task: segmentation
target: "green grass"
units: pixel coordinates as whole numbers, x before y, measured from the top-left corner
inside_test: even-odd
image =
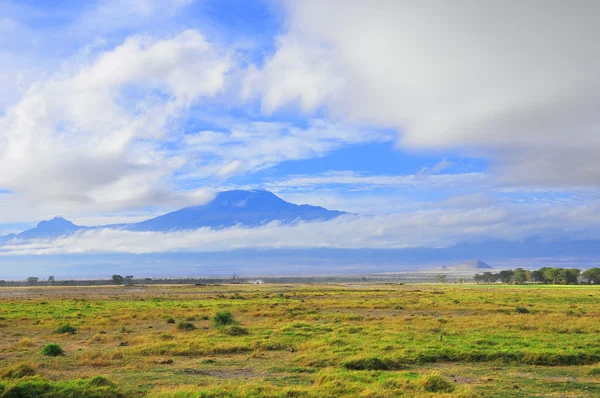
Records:
[[[76,334],[77,330],[76,328],[67,323],[58,327],[54,332],[56,334]]]
[[[63,356],[64,352],[60,345],[55,343],[45,345],[42,349],[41,352],[42,355],[55,357],[58,356]]]
[[[16,391],[47,391],[48,396],[88,396],[171,397],[230,397],[413,396],[600,396],[600,286],[563,286],[425,285],[387,285],[290,285],[154,286],[133,290],[118,286],[96,287],[0,288],[0,376],[0,395]],[[66,356],[48,357],[41,349],[57,345]],[[98,375],[106,377],[110,384],[94,387],[89,380]],[[56,333],[57,323],[77,330]]]

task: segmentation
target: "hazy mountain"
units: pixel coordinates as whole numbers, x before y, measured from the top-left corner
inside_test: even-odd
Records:
[[[234,190],[219,193],[213,201],[205,205],[189,207],[138,223],[129,225],[127,229],[139,231],[163,231],[193,229],[200,227],[223,228],[229,227],[239,224],[251,227],[259,226],[274,221],[279,221],[285,224],[292,223],[300,220],[305,221],[322,221],[329,220],[344,214],[344,212],[328,210],[322,207],[306,205],[298,205],[287,202],[268,191],[250,191]]]
[[[86,229],[88,227],[78,226],[67,220],[61,217],[57,217],[46,221],[41,221],[36,227],[17,234],[11,234],[1,237],[0,238],[0,242],[5,242],[15,238],[24,240],[57,237],[70,234],[82,229]]]
[[[332,219],[346,213],[326,209],[322,207],[306,205],[298,205],[287,202],[268,191],[253,191],[232,190],[218,193],[213,201],[205,205],[189,207],[138,223],[101,226],[103,228],[117,228],[135,231],[151,231],[164,232],[178,230],[196,229],[201,227],[220,228],[230,227],[238,224],[249,227],[256,227],[274,221],[278,221],[284,224],[289,224],[299,221],[324,221]],[[14,238],[25,240],[56,237],[71,234],[77,231],[101,227],[89,227],[79,226],[61,217],[56,217],[51,220],[40,222],[36,227],[18,234],[11,234],[0,238],[0,242],[5,242]]]
[[[439,267],[433,270],[439,272],[483,272],[491,270],[495,268],[480,260],[472,260],[466,262],[454,265],[444,266]]]

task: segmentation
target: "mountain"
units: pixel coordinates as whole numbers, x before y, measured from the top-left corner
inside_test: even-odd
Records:
[[[78,226],[67,220],[61,217],[57,217],[46,221],[41,221],[36,227],[17,234],[11,234],[1,237],[0,238],[0,243],[8,241],[15,238],[24,240],[57,237],[71,234],[79,230],[87,229],[87,227]]]
[[[306,205],[298,205],[287,202],[270,192],[254,190],[250,191],[234,190],[221,192],[208,204],[200,206],[189,207],[138,223],[127,226],[128,230],[143,231],[164,231],[194,229],[201,227],[220,228],[230,227],[239,224],[249,227],[256,227],[274,221],[279,221],[285,224],[293,223],[300,220],[305,221],[326,221],[344,214],[344,212],[328,210],[322,207]]]
[[[205,205],[188,207],[151,219],[137,223],[89,227],[79,226],[61,217],[56,217],[51,220],[40,222],[36,227],[18,234],[11,234],[0,238],[0,243],[16,238],[25,240],[56,237],[71,234],[78,231],[100,228],[116,228],[134,231],[154,231],[161,232],[196,229],[201,227],[218,228],[224,228],[236,225],[242,225],[248,227],[256,227],[274,221],[278,221],[284,224],[290,224],[300,221],[326,221],[346,213],[339,211],[329,210],[322,207],[306,205],[298,205],[287,202],[268,191],[250,190],[251,191],[233,190],[218,193],[214,200]]]
[[[495,269],[491,266],[480,260],[472,260],[467,262],[466,262],[455,265],[449,266],[442,266],[435,269],[436,272],[483,272]]]

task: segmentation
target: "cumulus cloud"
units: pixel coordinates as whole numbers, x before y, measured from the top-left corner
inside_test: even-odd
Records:
[[[580,206],[576,208],[547,208],[536,206],[528,206],[499,208],[493,205],[480,207],[432,209],[387,216],[342,216],[330,221],[318,223],[302,223],[295,225],[281,225],[275,222],[258,228],[235,227],[221,230],[202,228],[197,230],[165,233],[153,232],[137,232],[107,229],[87,231],[71,236],[56,239],[24,242],[12,241],[0,247],[0,256],[117,252],[122,253],[148,253],[182,251],[206,252],[248,248],[384,248],[445,247],[464,241],[478,241],[493,239],[519,240],[534,236],[538,238],[600,238],[596,226],[600,220],[595,208],[588,206]]]
[[[454,148],[491,159],[493,168],[506,184],[520,184],[570,186],[600,185],[600,167],[594,160],[600,149],[600,52],[596,39],[600,33],[597,17],[600,13],[600,2],[584,0],[575,5],[557,0],[541,2],[531,0],[509,3],[498,0],[449,2],[408,0],[373,4],[361,1],[307,1],[286,1],[289,31],[279,39],[277,50],[261,69],[250,74],[248,91],[257,90],[262,96],[263,110],[267,113],[296,101],[304,111],[326,105],[334,115],[353,121],[372,123],[397,129],[400,133],[399,145],[407,148],[436,150]],[[256,90],[258,79],[263,85]]]
[[[223,90],[227,73],[233,68],[230,54],[209,42],[198,31],[188,30],[174,37],[158,40],[143,36],[132,36],[113,50],[103,53],[91,63],[71,72],[61,74],[32,86],[18,103],[6,110],[0,119],[0,187],[10,191],[32,206],[57,204],[76,208],[88,205],[95,210],[112,210],[180,200],[189,195],[198,200],[201,192],[177,192],[170,183],[171,174],[183,165],[185,160],[167,152],[163,145],[170,139],[181,113],[200,99],[214,96]]]

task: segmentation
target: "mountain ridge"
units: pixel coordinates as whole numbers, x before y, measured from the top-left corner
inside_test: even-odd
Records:
[[[36,227],[17,234],[11,234],[0,237],[0,243],[16,239],[24,240],[56,237],[68,235],[79,231],[103,228],[121,229],[133,231],[146,231],[163,232],[187,230],[205,227],[220,229],[240,225],[248,227],[257,227],[274,221],[278,221],[284,224],[292,224],[298,221],[326,221],[347,213],[340,211],[326,209],[322,207],[303,204],[299,205],[285,201],[269,191],[255,190],[231,190],[219,192],[212,201],[204,205],[190,206],[136,223],[103,225],[99,226],[79,226],[59,216],[39,222]]]

